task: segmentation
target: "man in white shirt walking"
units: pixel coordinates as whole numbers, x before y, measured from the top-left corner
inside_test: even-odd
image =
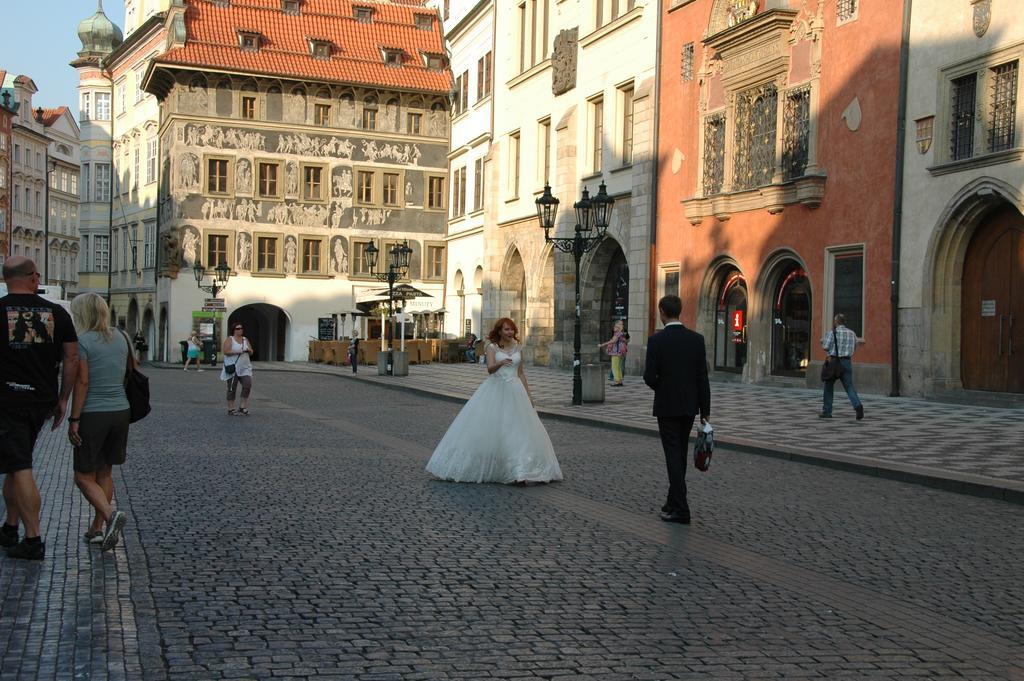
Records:
[[[857,339],[855,333],[845,326],[845,318],[843,314],[835,314],[833,326],[829,333],[822,339],[822,346],[832,360],[839,362],[842,370],[839,378],[855,411],[857,421],[864,418],[864,409],[853,383],[852,366],[852,357],[855,351]],[[819,418],[832,418],[834,383],[835,379],[824,382],[823,406]]]

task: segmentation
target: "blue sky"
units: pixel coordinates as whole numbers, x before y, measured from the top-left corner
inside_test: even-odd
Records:
[[[33,99],[34,106],[53,107],[65,105],[77,114],[77,72],[69,65],[82,47],[77,35],[77,25],[96,11],[97,0],[0,0],[3,4],[4,32],[0,45],[0,67],[18,75],[26,75],[32,78],[39,90]],[[103,0],[103,8],[108,17],[123,30],[124,26],[124,8],[122,0]]]

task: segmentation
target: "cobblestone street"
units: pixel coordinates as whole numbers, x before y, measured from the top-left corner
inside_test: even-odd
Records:
[[[372,680],[530,678],[553,679],[1024,679],[1024,532],[1020,505],[720,448],[708,473],[689,472],[693,526],[665,525],[655,514],[664,496],[664,464],[656,435],[546,418],[566,481],[544,486],[461,485],[432,481],[422,466],[460,406],[457,402],[318,373],[256,371],[251,417],[227,417],[217,373],[151,369],[154,413],[133,428],[128,463],[116,473],[118,506],[130,514],[123,544],[105,555],[81,542],[87,511],[73,483],[64,429],[42,439],[36,455],[48,557],[40,564],[0,559],[0,679],[333,679]]]

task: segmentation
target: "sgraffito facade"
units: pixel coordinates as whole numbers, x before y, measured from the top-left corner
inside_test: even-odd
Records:
[[[421,81],[364,83],[309,77],[242,73],[227,63],[198,65],[188,52],[191,34],[215,24],[226,26],[226,36],[265,41],[257,30],[235,23],[238,11],[205,3],[189,3],[189,15],[172,5],[168,18],[171,41],[184,37],[153,64],[147,86],[160,99],[159,300],[170,343],[187,335],[195,312],[206,304],[192,272],[198,262],[212,275],[216,266],[225,262],[233,273],[223,294],[227,319],[243,321],[260,359],[304,359],[319,318],[337,316],[342,334],[361,323],[364,337],[380,337],[383,284],[367,272],[363,252],[371,242],[381,251],[379,271],[392,247],[406,240],[413,250],[408,282],[429,296],[405,302],[405,312],[439,307],[443,298],[445,206],[448,138],[447,73],[443,67],[440,33],[434,12],[387,4],[374,5],[390,20],[403,20],[429,41],[429,62],[412,46],[402,51],[429,76]],[[266,33],[285,28],[308,32],[301,15],[267,8]],[[331,58],[317,55],[319,42],[295,58],[312,70]],[[372,16],[364,24],[347,15],[334,17],[343,26],[375,36]],[[381,53],[382,75],[402,76],[402,65],[385,66],[391,53]]]

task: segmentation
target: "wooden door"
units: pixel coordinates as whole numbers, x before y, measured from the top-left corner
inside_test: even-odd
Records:
[[[966,389],[1024,393],[1024,217],[1014,208],[1006,208],[992,214],[979,227],[968,248],[964,269],[962,309],[962,380]]]

